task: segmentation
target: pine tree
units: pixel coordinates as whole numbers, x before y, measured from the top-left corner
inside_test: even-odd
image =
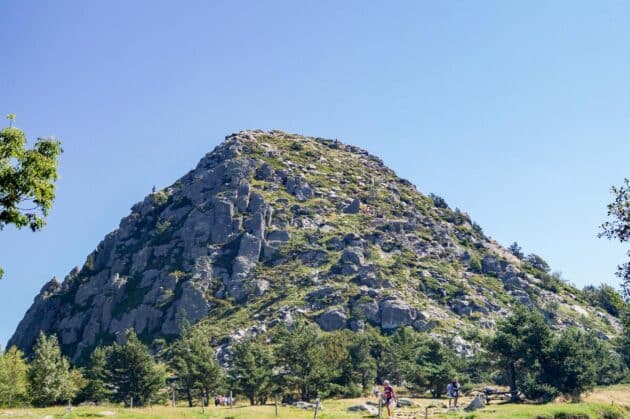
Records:
[[[111,394],[111,390],[108,384],[107,365],[107,359],[111,348],[97,347],[93,352],[85,372],[85,376],[87,383],[82,393],[81,398],[99,404],[108,400]]]
[[[375,382],[377,369],[376,361],[372,355],[372,341],[368,334],[360,334],[349,347],[350,363],[352,370],[352,379],[359,382],[363,391],[365,392],[371,384]]]
[[[252,405],[257,403],[264,404],[273,391],[274,385],[273,380],[274,356],[269,346],[252,339],[235,345],[233,352],[233,362],[229,372],[231,380],[237,390],[247,396]]]
[[[146,346],[141,343],[134,331],[129,330],[126,334],[127,341],[124,345],[114,344],[108,357],[106,366],[110,383],[116,391],[112,396],[113,401],[129,403],[133,402],[133,406],[143,406],[156,400],[159,390],[165,386],[165,370],[156,364]]]
[[[31,399],[36,406],[48,406],[57,403],[65,402],[73,398],[76,394],[78,390],[78,376],[75,372],[71,374],[69,361],[62,355],[56,336],[52,335],[48,337],[41,331],[34,347],[34,355],[33,360],[30,366],[28,375],[31,395]]]
[[[188,401],[190,407],[193,407],[194,392],[199,391],[204,398],[208,398],[212,392],[220,388],[223,382],[223,372],[216,359],[214,351],[207,338],[203,336],[202,332],[193,329],[189,326],[185,325],[180,339],[174,345],[169,358],[169,365],[178,377],[180,387]]]
[[[277,354],[278,361],[283,368],[283,380],[287,387],[297,390],[302,400],[308,400],[317,396],[329,381],[330,377],[328,370],[328,361],[325,357],[318,330],[315,326],[303,324],[298,326],[290,332],[279,335],[280,341]]]
[[[19,403],[23,403],[27,400],[28,378],[27,374],[28,368],[25,362],[22,352],[14,346],[4,353],[0,353],[0,406],[12,407]]]
[[[562,333],[553,343],[548,351],[549,362],[545,364],[543,380],[553,386],[561,393],[577,401],[582,393],[592,389],[595,385],[597,369],[597,360],[596,353],[597,337],[590,336],[576,328],[569,328]]]
[[[529,376],[528,381],[534,380],[539,373],[540,360],[544,353],[545,349],[550,347],[552,337],[551,332],[540,313],[519,305],[515,307],[512,314],[498,324],[497,331],[488,348],[497,359],[500,365],[505,368],[509,383],[512,399],[516,400],[518,397],[519,381],[524,380]]]

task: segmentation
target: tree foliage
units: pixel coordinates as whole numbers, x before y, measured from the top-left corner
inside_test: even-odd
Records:
[[[126,336],[127,340],[125,344],[114,344],[109,352],[106,365],[109,382],[113,388],[112,401],[123,402],[130,404],[133,399],[133,405],[142,406],[149,404],[157,400],[159,390],[165,386],[165,368],[156,364],[145,345],[141,343],[134,331],[127,331]]]
[[[614,196],[613,202],[608,205],[608,214],[609,220],[601,225],[601,230],[600,237],[605,237],[609,239],[617,239],[622,243],[630,241],[630,179],[626,178],[620,187],[611,186],[611,191]],[[624,296],[626,300],[630,300],[630,262],[626,262],[618,267],[617,274],[622,280],[624,291]],[[630,250],[627,255],[630,257]]]
[[[520,245],[516,242],[514,242],[508,247],[508,251],[509,251],[515,256],[519,259],[521,259],[521,260],[525,258],[525,256]]]
[[[22,352],[15,347],[13,347],[3,353],[0,353],[0,406],[13,407],[16,405],[26,402],[28,398],[28,377],[27,375],[28,369]]]
[[[82,380],[78,371],[71,372],[69,360],[62,355],[56,336],[52,335],[48,337],[41,331],[34,347],[34,356],[30,366],[28,376],[30,388],[30,398],[36,406],[47,406],[67,401],[75,397],[79,390]]]
[[[199,331],[194,330],[187,324],[183,328],[182,337],[176,341],[169,356],[169,365],[177,377],[179,387],[188,401],[190,407],[192,407],[194,398],[196,393],[200,393],[202,397],[208,398],[212,391],[217,389],[223,384],[223,372],[216,359],[214,351],[207,338]]]
[[[90,356],[90,360],[85,371],[85,377],[87,380],[87,384],[81,393],[80,399],[89,401],[100,404],[108,400],[112,393],[108,380],[107,361],[111,348],[107,347],[97,347]]]
[[[254,339],[249,339],[237,344],[233,347],[233,360],[229,372],[231,381],[236,389],[247,397],[252,405],[257,404],[264,404],[272,394],[274,389],[274,373],[273,373],[275,362],[274,354],[269,345]]]
[[[48,215],[55,197],[55,182],[58,177],[57,167],[58,163],[58,158],[62,151],[60,142],[53,139],[38,139],[31,149],[27,148],[27,140],[23,131],[14,127],[0,129],[0,229],[10,224],[18,228],[28,227],[34,231],[40,230],[45,224],[44,218]]]

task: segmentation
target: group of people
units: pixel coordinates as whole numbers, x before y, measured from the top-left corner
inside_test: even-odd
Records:
[[[391,416],[391,408],[394,407],[394,403],[398,404],[398,398],[393,387],[390,384],[389,380],[384,380],[382,394],[378,387],[374,387],[373,392],[375,397],[381,396],[383,403],[387,410],[388,417]],[[447,385],[447,396],[449,400],[449,408],[454,407],[458,407],[458,401],[460,389],[460,385],[456,379],[455,379]]]
[[[214,400],[215,406],[229,406],[233,404],[234,400],[234,398],[229,396],[215,396]]]

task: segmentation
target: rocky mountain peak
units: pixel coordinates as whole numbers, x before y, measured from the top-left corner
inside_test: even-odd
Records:
[[[569,286],[517,258],[483,234],[466,213],[450,209],[442,200],[420,194],[410,182],[398,177],[380,159],[359,148],[335,140],[307,137],[282,132],[253,130],[233,134],[199,161],[197,167],[168,187],[150,194],[133,206],[116,231],[109,233],[79,268],[74,268],[61,284],[54,279],[43,287],[9,343],[29,352],[39,330],[58,334],[64,349],[76,362],[86,357],[95,345],[123,339],[125,330],[133,327],[144,341],[156,344],[178,336],[182,321],[220,323],[228,339],[263,331],[281,322],[291,324],[298,316],[318,323],[324,331],[348,328],[358,331],[370,325],[386,331],[407,325],[450,341],[457,350],[470,353],[475,347],[466,336],[493,330],[496,320],[507,314],[516,302],[539,307],[558,328],[572,323],[601,330],[603,335],[615,334],[617,320],[585,304]]]

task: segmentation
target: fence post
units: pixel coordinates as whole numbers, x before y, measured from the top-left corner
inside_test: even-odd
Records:
[[[131,397],[130,404],[130,408],[133,408],[133,397]]]
[[[318,397],[315,402],[314,417],[314,419],[317,419],[318,410],[320,401]]]
[[[381,419],[382,417],[382,396],[381,398],[379,394],[378,401],[378,419]]]
[[[231,389],[230,394],[230,408],[234,407],[233,406],[233,401],[234,403],[233,397],[233,393]]]
[[[278,417],[278,397],[277,392],[274,396],[275,402],[275,416]]]

